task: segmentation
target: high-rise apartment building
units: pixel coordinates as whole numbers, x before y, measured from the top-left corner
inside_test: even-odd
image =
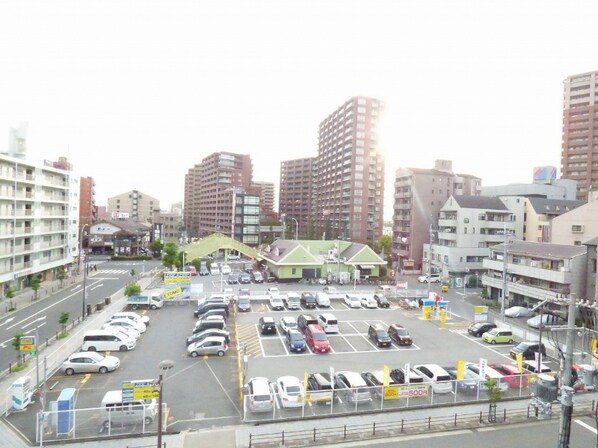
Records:
[[[430,242],[430,225],[435,230],[438,224],[440,209],[451,195],[481,195],[481,179],[475,176],[452,173],[452,162],[447,160],[436,160],[434,169],[400,168],[396,171],[395,182],[393,228],[393,255],[398,261],[399,269],[410,270],[418,270],[422,268],[423,245]]]
[[[301,238],[311,238],[315,235],[308,235],[308,230],[313,228],[314,222],[311,214],[312,206],[312,199],[315,191],[316,173],[316,157],[314,157],[282,161],[280,167],[279,212],[280,216],[284,215],[287,222],[294,219],[298,222],[292,224],[298,225],[298,236]]]
[[[259,194],[261,211],[266,214],[272,214],[274,210],[275,196],[275,186],[273,182],[253,181],[252,184],[254,191]]]
[[[33,276],[40,274],[43,280],[56,278],[59,269],[73,263],[78,253],[78,229],[79,177],[67,171],[48,166],[40,166],[27,162],[22,158],[0,156],[0,283],[9,285],[18,290],[22,287],[28,285]]]
[[[230,236],[232,232],[233,210],[233,187],[240,187],[247,193],[252,193],[252,163],[249,154],[237,154],[226,152],[218,152],[210,155],[190,169],[185,177],[184,221],[187,232],[190,237],[200,237],[207,236],[215,232],[219,232]]]
[[[365,243],[376,239],[382,235],[383,227],[384,185],[384,157],[378,147],[377,130],[378,120],[384,104],[377,99],[362,97],[353,97],[320,123],[318,148],[316,185],[312,211],[319,231],[325,233],[327,239],[333,238],[348,239],[354,242]]]
[[[108,198],[108,211],[113,219],[120,218],[124,218],[136,220],[139,222],[152,222],[153,213],[160,210],[160,205],[159,200],[137,190],[133,190]]]
[[[95,183],[92,177],[81,177],[79,186],[80,188],[79,196],[80,200],[79,209],[79,230],[81,231],[84,226],[90,226],[97,221],[98,217],[97,207],[95,201]]]
[[[561,179],[571,179],[577,181],[577,199],[588,201],[588,192],[598,189],[598,109],[596,105],[598,101],[598,71],[569,76],[564,82],[564,89],[562,139],[561,168]]]

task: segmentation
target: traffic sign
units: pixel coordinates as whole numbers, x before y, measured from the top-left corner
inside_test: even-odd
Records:
[[[19,350],[22,351],[34,352],[36,349],[36,341],[35,336],[24,336],[19,338]]]

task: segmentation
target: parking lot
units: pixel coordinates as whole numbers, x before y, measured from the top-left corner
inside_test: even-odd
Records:
[[[106,391],[121,389],[123,381],[158,378],[158,364],[165,359],[173,360],[176,366],[168,372],[164,385],[164,400],[167,404],[167,421],[169,430],[223,426],[237,423],[244,418],[244,406],[241,396],[241,378],[265,377],[274,382],[279,376],[290,375],[303,380],[306,373],[340,371],[364,372],[403,367],[407,362],[411,365],[432,363],[444,366],[456,366],[459,359],[478,363],[481,357],[491,362],[511,362],[508,354],[510,346],[489,346],[465,332],[471,321],[450,315],[442,329],[439,320],[424,321],[421,310],[404,310],[394,303],[387,309],[348,308],[341,300],[333,300],[329,308],[271,311],[265,298],[266,285],[252,285],[252,309],[246,313],[231,313],[226,325],[232,334],[228,352],[222,358],[217,356],[193,358],[187,356],[185,338],[191,334],[195,320],[193,316],[194,304],[170,306],[146,313],[151,317],[151,324],[133,351],[115,353],[121,360],[121,367],[113,373],[68,376],[58,373],[48,380],[47,402],[54,401],[62,389],[69,387],[77,389],[76,408],[98,408]],[[272,316],[277,323],[282,316],[296,316],[305,312],[315,316],[323,312],[333,313],[339,321],[339,333],[329,335],[331,351],[325,354],[314,354],[309,349],[303,353],[289,353],[278,325],[276,335],[261,335],[257,326],[260,316]],[[432,396],[389,401],[377,399],[365,404],[340,402],[331,407],[310,404],[299,409],[282,409],[278,402],[272,414],[249,415],[248,421],[294,416],[393,408],[431,403]],[[379,348],[366,336],[369,324],[379,324],[386,328],[393,323],[403,325],[412,335],[413,345],[400,347],[393,343],[390,348]],[[12,414],[9,420],[33,440],[32,428],[39,405],[32,405],[25,412]],[[83,433],[96,435],[101,431],[102,417],[99,410],[88,411],[85,421],[78,422]],[[434,402],[453,403],[465,398],[451,394],[435,397]],[[280,289],[302,291],[302,285],[284,285]],[[243,354],[247,355],[246,370],[243,369]],[[123,431],[132,432],[136,428],[127,427]],[[149,429],[156,430],[155,421]],[[509,391],[518,395],[522,391]]]

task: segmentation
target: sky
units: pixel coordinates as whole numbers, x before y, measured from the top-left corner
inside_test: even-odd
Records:
[[[0,4],[0,152],[7,151],[9,128],[28,122],[27,153],[31,162],[68,156],[78,174],[95,178],[96,204],[105,205],[109,197],[135,189],[159,199],[163,210],[184,199],[184,174],[212,152],[227,151],[252,155],[254,180],[279,183],[280,161],[317,155],[319,123],[351,97],[364,95],[381,99],[386,107],[380,127],[380,147],[386,155],[385,218],[391,217],[394,174],[398,167],[432,168],[436,159],[452,159],[454,172],[480,176],[484,186],[532,181],[533,166],[553,165],[560,169],[563,79],[574,74],[598,70],[596,55],[598,2],[592,1],[427,0],[253,1],[154,0],[52,1],[3,0]]]

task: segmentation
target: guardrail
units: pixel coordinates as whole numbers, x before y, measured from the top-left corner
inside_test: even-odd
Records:
[[[392,422],[383,422],[358,425],[346,425],[334,427],[322,428],[315,427],[308,430],[296,430],[257,434],[249,433],[248,448],[272,447],[285,446],[287,447],[336,443],[353,440],[365,440],[402,435],[444,431],[456,429],[469,429],[494,425],[515,423],[538,418],[537,412],[530,405],[525,408],[513,409],[503,409],[494,416],[489,407],[487,412],[457,414],[411,419],[402,419]],[[591,402],[579,403],[574,408],[574,415],[593,415],[596,409],[596,403],[593,399]],[[553,414],[546,418],[559,418]]]

